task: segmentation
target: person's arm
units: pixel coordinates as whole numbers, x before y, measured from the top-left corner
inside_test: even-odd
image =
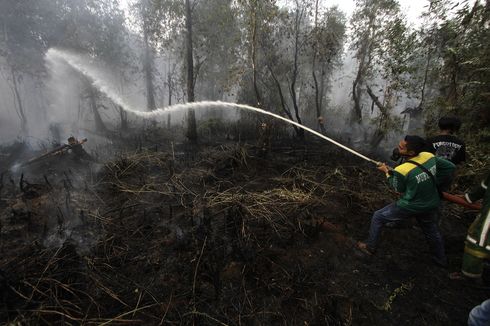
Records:
[[[378,170],[384,172],[388,180],[388,182],[393,189],[398,192],[403,193],[406,191],[406,181],[405,176],[404,176],[395,170],[394,170],[390,168],[385,164],[380,164],[382,165],[378,166]]]
[[[388,178],[388,181],[391,187],[397,192],[401,193],[405,193],[407,188],[406,181],[406,177],[394,170],[392,175]]]
[[[450,161],[444,158],[435,156],[436,162],[436,181],[438,186],[449,186],[453,179],[456,167],[456,165]]]
[[[464,143],[462,146],[456,154],[454,160],[454,161],[456,164],[460,164],[466,161],[466,148]]]

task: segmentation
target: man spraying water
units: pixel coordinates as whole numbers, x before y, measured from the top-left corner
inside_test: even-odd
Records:
[[[406,158],[405,163],[399,165],[393,171],[385,163],[378,166],[380,171],[384,172],[390,185],[398,192],[403,193],[399,200],[375,212],[372,218],[368,239],[364,242],[359,242],[357,246],[363,252],[368,255],[373,255],[376,251],[381,231],[384,225],[391,222],[395,223],[415,217],[423,232],[431,248],[433,261],[438,265],[446,267],[447,263],[444,247],[443,240],[436,222],[436,215],[441,196],[438,190],[439,183],[448,175],[452,174],[455,168],[454,164],[444,159],[435,156],[431,153],[424,151],[426,144],[424,139],[418,136],[406,136],[398,145],[399,154]]]

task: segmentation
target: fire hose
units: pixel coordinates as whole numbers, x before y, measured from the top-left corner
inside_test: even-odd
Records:
[[[464,197],[452,194],[446,192],[442,192],[442,198],[453,203],[460,205],[473,210],[480,210],[482,207],[481,203],[470,203],[466,201]]]

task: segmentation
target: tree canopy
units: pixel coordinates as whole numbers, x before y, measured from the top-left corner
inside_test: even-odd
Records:
[[[285,5],[278,1],[236,0],[219,1],[135,0],[127,13],[121,10],[117,0],[3,1],[0,5],[2,28],[0,35],[0,63],[6,85],[12,90],[10,100],[19,118],[24,135],[30,134],[28,129],[33,110],[28,99],[33,79],[41,90],[46,76],[44,56],[50,47],[66,48],[99,60],[119,74],[122,89],[139,87],[146,100],[147,109],[188,99],[190,93],[193,100],[231,100],[251,104],[283,115],[302,124],[315,126],[318,118],[339,112],[345,126],[358,125],[366,131],[372,148],[377,148],[392,134],[411,131],[432,133],[439,117],[449,114],[460,116],[464,120],[463,129],[465,138],[476,141],[488,138],[489,56],[488,4],[483,1],[431,1],[422,15],[423,24],[412,25],[407,22],[397,0],[358,0],[348,23],[346,14],[335,7],[326,7],[318,0],[295,0]],[[336,104],[332,86],[333,77],[347,80],[342,91],[349,101]],[[421,121],[423,129],[414,129],[416,119]],[[303,137],[302,130],[296,129],[297,136]]]

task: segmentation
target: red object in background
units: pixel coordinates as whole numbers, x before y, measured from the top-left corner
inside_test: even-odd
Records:
[[[470,209],[479,210],[483,207],[482,206],[481,203],[468,203],[464,197],[447,193],[448,192],[443,192],[443,199],[452,202]]]

